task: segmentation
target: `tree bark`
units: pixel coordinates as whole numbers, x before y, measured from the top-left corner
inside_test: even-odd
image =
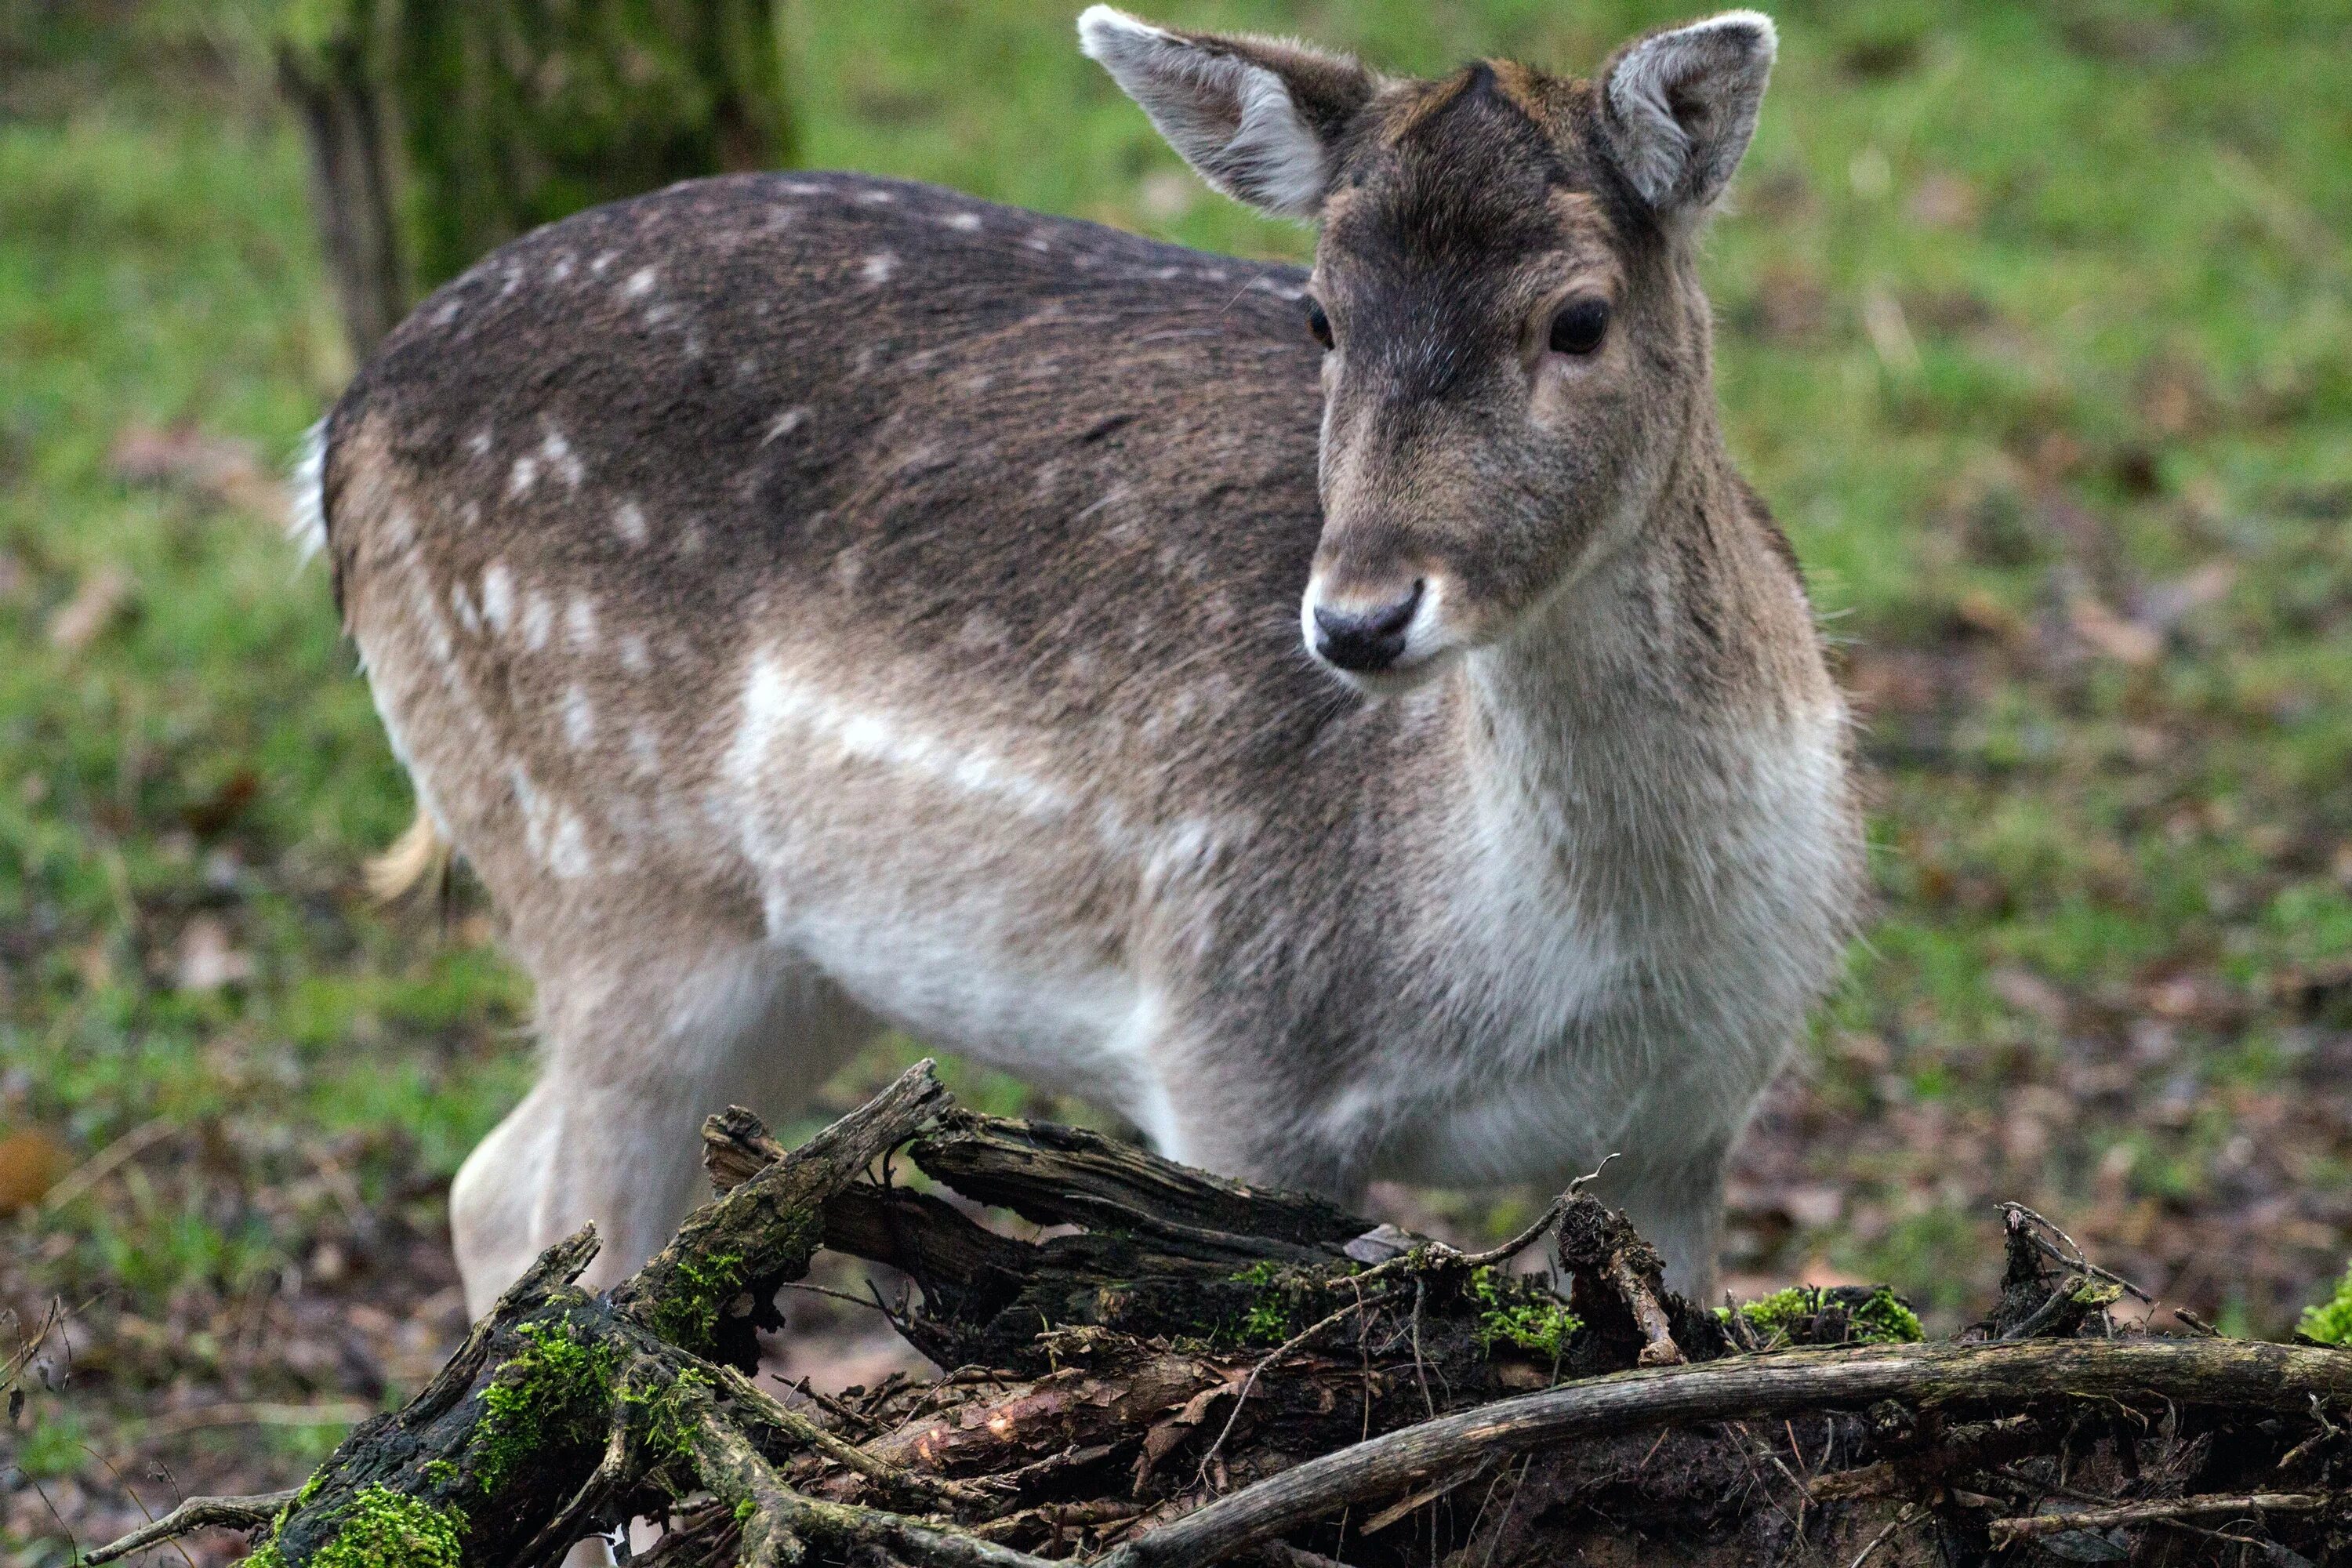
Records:
[[[279,44],[277,74],[308,142],[319,231],[353,353],[363,358],[416,300],[508,239],[583,208],[706,174],[791,165],[799,146],[782,67],[782,0],[321,0]]]

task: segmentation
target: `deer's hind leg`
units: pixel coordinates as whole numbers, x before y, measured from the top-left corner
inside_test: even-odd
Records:
[[[676,927],[635,941],[569,942],[560,950],[524,953],[537,984],[542,1065],[537,1084],[465,1162],[452,1187],[451,1225],[469,1311],[478,1316],[544,1247],[593,1220],[604,1244],[584,1281],[600,1287],[624,1278],[668,1239],[677,1221],[702,1198],[698,1128],[707,1114],[741,1102],[773,1119],[796,1110],[876,1029],[871,1018],[796,954],[739,931],[704,930],[695,942]]]

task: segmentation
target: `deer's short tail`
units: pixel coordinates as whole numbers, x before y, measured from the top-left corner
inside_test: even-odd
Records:
[[[383,853],[366,861],[365,879],[370,894],[383,904],[396,901],[427,881],[437,883],[447,869],[453,849],[441,836],[430,815],[420,807],[411,824]]]

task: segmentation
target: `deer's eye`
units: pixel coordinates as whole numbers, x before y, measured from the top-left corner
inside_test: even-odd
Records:
[[[1612,310],[1606,300],[1598,299],[1583,299],[1566,303],[1554,316],[1549,328],[1549,347],[1553,353],[1577,356],[1590,355],[1599,348],[1605,335]]]
[[[1310,296],[1305,301],[1307,323],[1310,333],[1318,345],[1327,352],[1334,348],[1334,340],[1331,324],[1327,312],[1320,303]]]

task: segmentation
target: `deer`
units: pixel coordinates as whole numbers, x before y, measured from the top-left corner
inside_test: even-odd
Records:
[[[1619,1155],[1595,1187],[1660,1247],[1670,1286],[1704,1300],[1716,1280],[1728,1154],[1840,970],[1864,879],[1848,715],[1794,554],[1722,436],[1699,249],[1754,130],[1778,43],[1770,19],[1738,10],[1628,41],[1589,80],[1486,59],[1437,79],[1397,78],[1305,44],[1166,28],[1097,5],[1078,18],[1079,42],[1211,188],[1315,231],[1311,268],[1213,254],[896,179],[792,172],[713,177],[578,214],[516,239],[430,296],[382,344],[312,433],[298,472],[297,531],[328,554],[338,605],[419,814],[389,860],[393,885],[462,856],[535,989],[540,1075],[455,1177],[450,1225],[475,1313],[545,1247],[590,1220],[604,1243],[588,1283],[622,1278],[696,1201],[699,1121],[731,1102],[787,1117],[880,1031],[895,1029],[1121,1115],[1160,1152],[1238,1180],[1359,1201],[1373,1183],[1549,1186]]]

